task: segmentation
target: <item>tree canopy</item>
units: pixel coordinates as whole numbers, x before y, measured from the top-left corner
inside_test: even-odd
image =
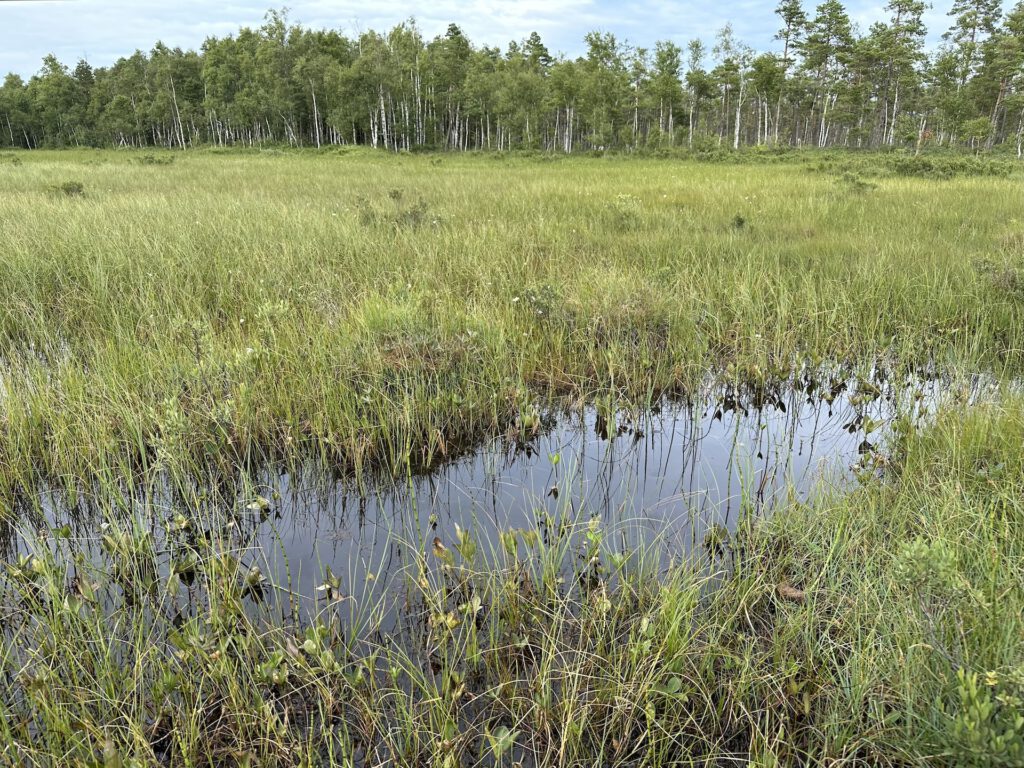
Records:
[[[670,40],[658,41],[653,49],[637,48],[608,31],[585,34],[585,53],[578,58],[554,57],[536,32],[501,49],[474,45],[457,24],[428,41],[411,18],[386,33],[368,31],[352,39],[332,30],[313,30],[291,23],[285,11],[269,11],[262,26],[204,42],[198,52],[157,44],[147,53],[139,51],[103,68],[81,61],[71,67],[50,54],[29,80],[10,73],[0,86],[0,147],[110,146],[293,145],[363,144],[388,149],[508,150],[527,149],[568,152],[598,148],[695,147],[762,145],[864,147],[942,145],[981,149],[1005,144],[1020,153],[1024,134],[1024,0],[1004,14],[999,0],[953,0],[947,30],[937,51],[926,50],[923,0],[890,0],[886,19],[859,31],[840,0],[825,0],[815,8],[804,8],[799,0],[782,0],[776,11],[779,21],[776,50],[755,52],[726,25],[710,48],[695,39],[685,49]]]

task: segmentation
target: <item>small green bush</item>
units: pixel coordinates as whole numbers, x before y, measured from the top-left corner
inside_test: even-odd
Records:
[[[83,197],[85,194],[85,187],[82,182],[75,180],[71,180],[62,183],[53,187],[53,191],[59,195],[70,197]]]

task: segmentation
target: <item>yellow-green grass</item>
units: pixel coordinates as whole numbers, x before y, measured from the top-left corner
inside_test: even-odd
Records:
[[[1024,195],[1020,178],[880,178],[866,188],[804,164],[717,165],[655,160],[416,156],[352,153],[157,154],[90,151],[7,155],[0,164],[0,462],[5,486],[87,477],[102,467],[120,474],[161,466],[176,468],[310,455],[349,467],[393,463],[409,455],[424,462],[501,424],[529,402],[558,394],[588,398],[599,392],[641,403],[664,391],[690,386],[709,370],[732,370],[747,378],[777,374],[805,361],[923,363],[1017,372],[1020,367]]]
[[[560,536],[505,532],[508,550],[463,541],[408,564],[408,634],[391,641],[371,632],[381,613],[366,606],[358,637],[330,620],[350,603],[325,607],[320,621],[299,624],[271,608],[243,610],[246,573],[226,535],[157,553],[150,526],[203,527],[184,505],[162,521],[117,509],[118,480],[169,470],[183,479],[210,467],[231,472],[269,459],[316,460],[345,467],[434,463],[552,397],[642,403],[716,375],[752,380],[782,376],[799,364],[930,365],[944,374],[986,370],[1006,379],[1021,372],[1024,241],[1021,177],[902,178],[841,176],[805,163],[715,165],[663,160],[259,153],[34,153],[0,156],[0,483],[7,494],[52,482],[99,485],[99,519],[78,520],[105,552],[100,563],[84,558],[66,530],[26,538],[30,556],[12,558],[0,580],[0,763],[16,765],[441,765],[637,765],[1020,766],[1024,759],[1024,401],[1013,393],[975,410],[955,400],[924,433],[897,431],[883,479],[742,525],[721,558],[657,572],[665,554],[655,548],[623,562],[603,542],[614,535],[583,520]],[[183,606],[182,572],[161,570],[184,555],[198,585]],[[852,165],[870,173],[870,156]]]

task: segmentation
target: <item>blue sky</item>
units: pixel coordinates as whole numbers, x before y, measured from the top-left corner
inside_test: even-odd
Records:
[[[731,21],[739,38],[757,49],[771,49],[778,21],[773,12],[778,0],[733,0],[718,3],[696,0],[617,2],[610,0],[284,0],[229,0],[225,2],[195,0],[0,0],[0,73],[15,72],[27,77],[38,70],[42,57],[51,51],[69,65],[84,57],[96,66],[107,65],[138,48],[148,50],[158,39],[172,46],[197,48],[206,37],[228,35],[244,25],[258,25],[268,7],[284,4],[291,8],[291,18],[308,26],[336,28],[352,35],[367,29],[385,30],[413,15],[428,38],[443,32],[451,20],[460,24],[474,43],[505,46],[510,39],[521,39],[536,29],[552,51],[574,56],[582,52],[582,35],[593,29],[612,32],[635,45],[651,47],[657,39],[671,39],[682,45],[694,36],[710,41],[725,21]],[[884,1],[848,0],[846,8],[863,29],[885,16]],[[939,0],[927,15],[932,44],[949,25],[945,15],[952,0]],[[805,0],[805,7],[812,8],[818,0]]]

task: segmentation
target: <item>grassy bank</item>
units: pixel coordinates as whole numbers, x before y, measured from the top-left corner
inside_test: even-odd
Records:
[[[382,608],[337,592],[327,575],[314,621],[299,626],[252,599],[257,581],[216,538],[197,548],[183,603],[184,565],[163,576],[143,519],[135,531],[114,525],[103,531],[106,568],[74,561],[74,543],[42,544],[10,570],[0,671],[6,682],[0,704],[0,755],[16,765],[512,765],[728,765],[1019,766],[1024,758],[1024,455],[1024,400],[1014,398],[964,414],[951,410],[923,435],[907,435],[894,447],[884,479],[808,507],[790,506],[766,522],[743,527],[700,567],[680,563],[656,574],[657,551],[617,557],[610,532],[585,522],[508,533],[494,552],[464,533],[408,565],[402,622],[391,633],[375,634]],[[353,615],[360,631],[342,629]]]
[[[642,402],[664,390],[685,388],[714,367],[755,379],[807,359],[845,360],[866,367],[878,359],[1019,371],[1024,247],[1020,176],[963,175],[947,178],[869,174],[871,157],[793,164],[710,165],[677,161],[482,157],[398,157],[366,153],[141,154],[98,152],[8,154],[0,164],[0,483],[9,489],[55,478],[73,481],[104,469],[117,476],[165,468],[181,471],[305,455],[347,467],[433,461],[557,393],[588,399],[600,394]]]

